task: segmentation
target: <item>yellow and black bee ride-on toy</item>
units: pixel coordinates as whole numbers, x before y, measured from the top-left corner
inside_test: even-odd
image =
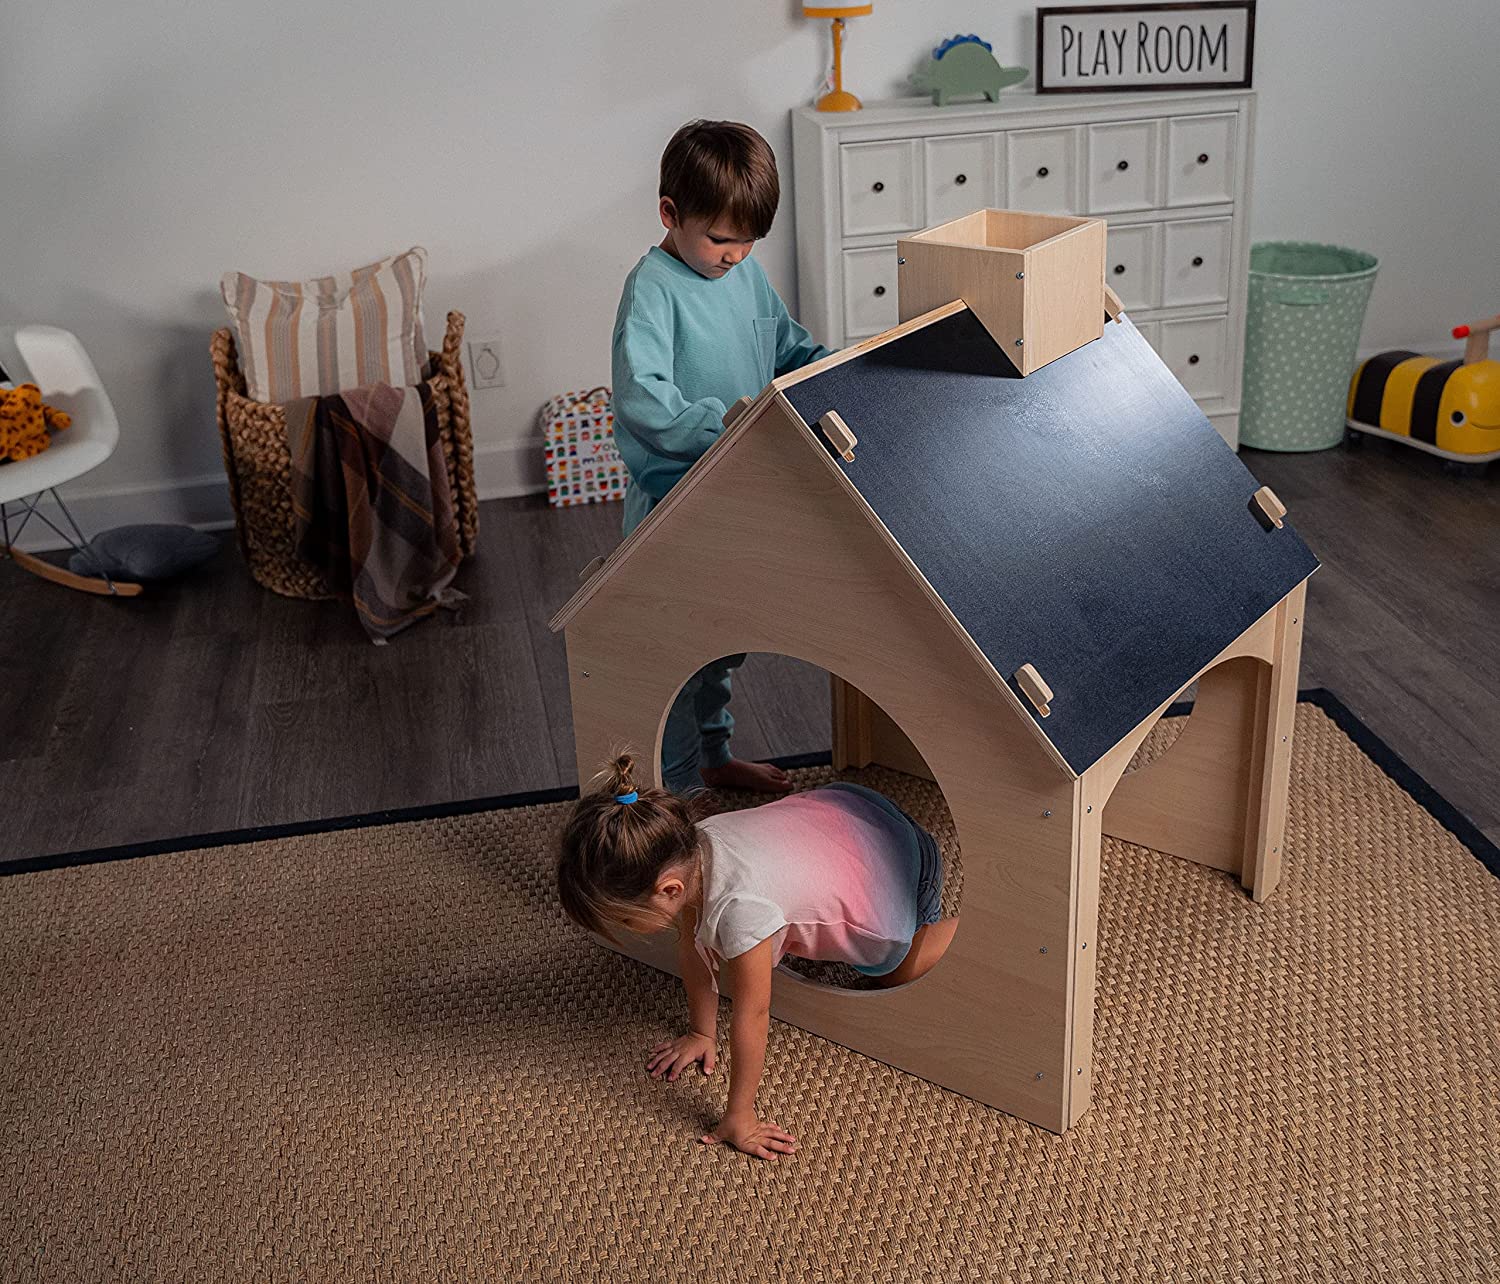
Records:
[[[1450,472],[1482,472],[1490,461],[1500,457],[1500,362],[1489,358],[1489,336],[1500,324],[1500,316],[1453,329],[1453,337],[1467,340],[1463,358],[1443,362],[1405,350],[1386,351],[1363,361],[1352,378],[1346,412],[1346,440],[1356,445],[1366,433],[1399,441],[1442,458]]]

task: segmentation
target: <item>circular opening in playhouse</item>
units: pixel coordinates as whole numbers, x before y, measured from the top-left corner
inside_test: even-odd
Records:
[[[940,896],[925,888],[925,906],[937,903],[943,924],[933,925],[919,947],[933,963],[909,983],[918,983],[942,959],[938,942],[951,942],[962,896],[963,873],[955,825],[941,789],[910,740],[875,701],[818,666],[780,653],[754,653],[713,661],[681,687],[665,720],[659,748],[663,778],[680,789],[693,788],[703,818],[763,805],[783,796],[743,787],[743,764],[775,765],[789,778],[795,793],[838,782],[860,785],[894,804],[933,839],[942,867]],[[844,962],[805,959],[788,952],[781,966],[810,981],[836,988],[863,990],[884,988],[881,982]],[[733,766],[729,773],[702,770],[701,763],[722,759],[725,730]],[[690,761],[695,747],[700,764]]]

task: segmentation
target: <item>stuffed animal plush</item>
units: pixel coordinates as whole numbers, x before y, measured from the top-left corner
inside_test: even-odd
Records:
[[[33,383],[25,383],[13,388],[0,388],[0,464],[23,459],[39,454],[50,445],[50,433],[67,428],[72,420],[67,413],[42,403],[40,388]]]

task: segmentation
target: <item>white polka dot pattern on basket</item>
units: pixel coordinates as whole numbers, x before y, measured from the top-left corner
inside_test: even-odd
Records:
[[[1372,256],[1338,247],[1286,241],[1254,246],[1249,280],[1240,444],[1268,450],[1303,451],[1331,448],[1342,441],[1347,394],[1363,319],[1377,269]],[[1346,261],[1353,270],[1342,272],[1258,271],[1255,260],[1263,250],[1276,252],[1320,266]]]

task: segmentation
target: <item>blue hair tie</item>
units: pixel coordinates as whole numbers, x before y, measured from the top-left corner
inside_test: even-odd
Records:
[[[638,798],[638,791],[633,790],[627,793],[621,794],[615,796],[615,802],[622,804],[632,804],[636,802]]]

